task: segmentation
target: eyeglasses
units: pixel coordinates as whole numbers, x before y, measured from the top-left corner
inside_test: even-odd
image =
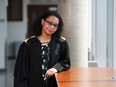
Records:
[[[56,30],[59,26],[56,24],[51,23],[53,22],[48,21],[45,19],[44,19],[48,24],[48,25],[52,27],[53,25]]]

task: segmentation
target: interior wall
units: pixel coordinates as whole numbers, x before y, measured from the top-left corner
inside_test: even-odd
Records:
[[[114,45],[113,50],[113,66],[116,70],[116,0],[114,0],[114,6],[113,4],[114,7],[113,12],[114,10],[113,17],[113,47]]]
[[[8,22],[8,33],[7,48],[7,57],[13,57],[15,55],[14,52],[14,43],[16,42],[20,42],[24,40],[26,35],[27,27],[27,21],[28,23],[27,19],[28,21],[27,16],[27,6],[30,2],[30,0],[23,0],[23,13],[22,11],[23,15],[23,20],[21,21],[12,21]]]
[[[113,0],[107,0],[107,66],[109,67],[113,67],[113,8],[114,4],[113,6]]]
[[[5,49],[7,48],[5,48],[7,37],[7,28],[6,15],[6,1],[4,0],[0,0],[0,69],[5,69]]]
[[[98,66],[101,67],[106,67],[107,65],[107,0],[92,0],[92,57],[98,61]]]
[[[116,54],[116,37],[115,39],[116,35],[116,23],[115,19],[116,19],[115,15],[116,13],[115,9],[116,3],[115,5],[116,0],[92,0],[92,57],[98,61],[98,66],[101,67],[114,67],[116,66],[116,62],[114,62],[116,59],[115,52]]]

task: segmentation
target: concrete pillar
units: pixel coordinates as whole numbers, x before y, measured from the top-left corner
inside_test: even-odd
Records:
[[[64,25],[63,36],[66,37],[67,40],[69,44],[70,52],[71,60],[71,64],[72,66],[81,67],[88,67],[88,0],[58,0],[58,10],[63,19],[64,23]]]

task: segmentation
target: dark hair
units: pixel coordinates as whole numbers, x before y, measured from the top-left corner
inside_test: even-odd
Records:
[[[58,18],[59,19],[59,23],[58,26],[59,26],[57,30],[52,36],[59,37],[61,36],[61,34],[63,27],[63,22],[61,17],[58,12],[54,11],[56,12],[54,12],[48,11],[50,12],[46,12],[42,14],[38,15],[38,16],[33,23],[31,27],[31,29],[30,27],[27,33],[27,37],[34,36],[32,35],[36,36],[40,36],[42,32],[42,28],[41,21],[42,19],[46,19],[50,16],[54,16]]]

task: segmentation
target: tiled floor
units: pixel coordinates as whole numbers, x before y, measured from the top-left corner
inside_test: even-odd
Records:
[[[0,87],[13,87],[13,74],[15,62],[14,60],[8,60],[6,66],[7,66],[7,70],[5,71],[0,71]]]

